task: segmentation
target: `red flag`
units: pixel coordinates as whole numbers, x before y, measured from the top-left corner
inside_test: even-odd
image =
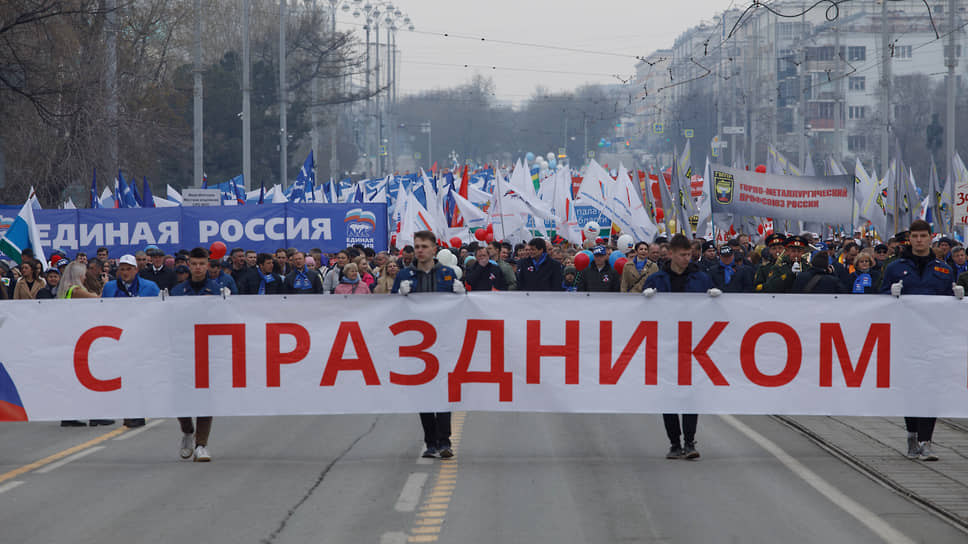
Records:
[[[468,188],[469,180],[468,167],[465,163],[463,170],[461,181],[461,185],[459,191],[459,195],[466,200],[468,197]]]
[[[437,171],[438,166],[436,160],[431,167],[431,171],[435,176]]]

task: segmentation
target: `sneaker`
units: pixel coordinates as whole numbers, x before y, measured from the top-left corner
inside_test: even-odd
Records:
[[[671,446],[666,456],[666,459],[680,459],[683,455],[683,451],[682,447],[676,444]]]
[[[146,425],[146,420],[143,418],[128,418],[123,420],[123,424],[125,427],[132,428],[141,427]]]
[[[454,453],[452,449],[449,447],[443,447],[439,452],[440,457],[443,459],[451,458],[454,457]]]
[[[114,424],[116,420],[100,419],[93,419],[89,421],[89,426],[93,427],[101,425],[102,426],[106,426]]]
[[[438,453],[438,451],[436,447],[427,447],[427,449],[423,452],[422,457],[425,458],[436,458]]]
[[[210,455],[205,446],[197,445],[194,451],[194,462],[207,462],[211,461]]]
[[[87,426],[87,423],[77,420],[62,420],[60,424],[61,427],[83,427]]]
[[[695,447],[695,442],[686,442],[682,450],[682,454],[683,458],[688,459],[697,459],[701,456]]]
[[[921,452],[916,433],[909,433],[907,439],[907,457],[910,459],[916,459],[920,456]]]
[[[193,446],[194,441],[194,437],[193,433],[183,433],[181,440],[180,446],[180,450],[179,454],[182,459],[187,459],[192,457],[194,449]]]
[[[931,446],[932,446],[932,441],[924,441],[919,443],[920,448],[920,452],[919,459],[923,461],[935,461],[939,460],[939,457],[933,453]]]

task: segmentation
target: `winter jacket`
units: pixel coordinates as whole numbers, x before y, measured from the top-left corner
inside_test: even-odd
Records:
[[[843,285],[836,273],[824,268],[820,268],[812,266],[796,276],[792,292],[797,293],[828,294],[836,294],[844,292]]]
[[[285,278],[271,271],[267,278],[264,295],[275,295],[286,294]],[[258,270],[254,270],[259,280],[254,286],[254,290],[250,294],[258,295],[262,282],[262,276]]]
[[[901,256],[892,262],[886,267],[881,284],[881,294],[890,294],[892,285],[897,282],[903,280],[902,294],[927,295],[952,295],[952,288],[956,280],[953,270],[942,260],[932,257],[925,268],[922,275],[918,269],[910,249],[906,248]]]
[[[870,268],[867,273],[856,271],[848,277],[847,292],[855,294],[878,294],[877,287],[880,281],[881,271],[873,268]]]
[[[726,267],[721,262],[709,270],[708,274],[715,287],[725,292],[736,293],[749,293],[753,292],[754,286],[754,273],[752,267],[737,263],[734,259],[734,270],[730,279],[729,283],[726,283]]]
[[[196,290],[192,285],[190,279],[174,286],[170,292],[170,296],[190,296],[213,295],[219,295],[221,294],[219,285],[212,279],[206,277],[201,288]]]
[[[519,291],[560,291],[562,283],[562,266],[545,252],[538,261],[532,258],[522,259],[518,266],[517,286]]]
[[[314,271],[310,270],[304,266],[302,271],[309,283],[309,288],[298,289],[295,287],[296,277],[299,271],[293,270],[285,277],[286,292],[290,294],[320,294],[324,292],[320,275]]]
[[[578,282],[577,290],[581,292],[619,292],[621,283],[621,279],[616,271],[606,262],[603,268],[599,270],[594,261],[580,273],[580,278]]]
[[[685,273],[687,277],[684,292],[703,293],[714,287],[712,282],[708,275],[701,271],[696,263],[690,263],[686,269]],[[657,272],[646,279],[643,289],[653,288],[660,292],[672,292],[671,279],[671,266],[668,263]]]
[[[119,279],[109,282],[103,287],[101,298],[107,298],[138,297],[144,297],[157,296],[160,292],[158,285],[151,281],[136,275],[130,291],[124,289],[123,282]]]
[[[355,283],[341,282],[335,289],[334,294],[370,294],[369,286],[361,280]]]
[[[488,291],[497,290],[502,291],[507,290],[503,272],[499,266],[493,262],[487,261],[483,266],[476,262],[468,268],[464,279],[466,283],[471,291]]]
[[[246,267],[237,271],[233,270],[231,275],[237,287],[238,293],[244,295],[257,294],[261,281],[261,276],[255,267]]]
[[[644,289],[645,280],[660,269],[655,262],[646,260],[641,272],[635,265],[635,258],[627,261],[621,276],[621,283],[620,292],[626,292],[641,293]]]
[[[220,289],[223,287],[228,287],[232,295],[233,294],[239,294],[238,288],[234,280],[231,275],[221,270],[219,276],[213,280],[219,287]]]
[[[32,287],[28,288],[27,282],[22,278],[16,282],[13,299],[17,300],[30,299],[36,299],[40,290],[46,287],[46,281],[42,278],[37,278],[33,283]]]
[[[453,292],[453,284],[456,279],[456,275],[453,269],[436,262],[431,273],[433,276],[434,289],[430,292]],[[409,281],[412,283],[411,288],[411,293],[426,292],[421,287],[419,279],[417,276],[419,272],[414,266],[404,268],[397,273],[391,293],[398,293],[400,285],[402,281]]]
[[[177,283],[177,279],[173,270],[166,266],[164,266],[156,272],[151,264],[147,264],[139,273],[140,277],[144,278],[153,282],[161,289],[168,289],[170,292]]]

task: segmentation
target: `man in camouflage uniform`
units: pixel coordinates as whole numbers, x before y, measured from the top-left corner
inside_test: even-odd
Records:
[[[793,235],[786,238],[784,245],[784,251],[774,263],[771,268],[767,270],[765,282],[755,285],[756,292],[775,293],[791,293],[798,272],[809,268],[809,262],[806,258],[809,247],[804,237],[797,235]]]

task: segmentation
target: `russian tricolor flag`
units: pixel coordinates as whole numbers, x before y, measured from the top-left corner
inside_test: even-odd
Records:
[[[28,421],[28,417],[16,388],[13,382],[2,363],[0,363],[0,421]]]

